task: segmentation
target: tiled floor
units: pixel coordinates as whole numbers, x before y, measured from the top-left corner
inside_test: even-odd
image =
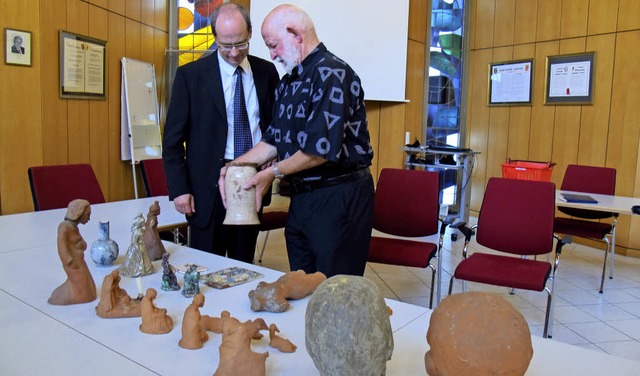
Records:
[[[553,340],[559,341],[640,361],[640,259],[616,255],[614,280],[606,279],[603,295],[598,293],[603,259],[603,251],[575,244],[568,244],[563,250],[556,280],[556,295]],[[369,263],[365,275],[377,284],[385,297],[427,307],[431,276],[430,269],[412,268]],[[501,295],[517,307],[529,323],[532,334],[542,336],[547,295],[543,292],[516,291],[515,295],[509,295],[507,289],[468,283],[468,290],[492,291]],[[275,229],[270,234],[263,260],[263,266],[283,271],[289,271],[283,232]],[[450,274],[461,259],[463,240],[451,241],[448,228],[443,249],[443,295],[447,291]],[[460,282],[454,282],[454,293],[462,291]],[[258,242],[259,249],[265,236],[261,232]]]

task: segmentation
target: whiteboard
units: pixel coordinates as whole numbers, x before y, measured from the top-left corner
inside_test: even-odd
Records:
[[[123,57],[122,62],[121,131],[121,160],[131,160],[133,164],[145,159],[161,158],[161,137],[154,65],[150,63]]]
[[[360,77],[366,100],[405,102],[406,68],[407,55],[409,0],[395,0],[391,2],[387,0],[289,0],[284,2],[297,6],[309,14],[314,23],[318,37],[332,53],[349,64]],[[252,0],[250,9],[253,30],[250,47],[250,54],[272,61],[261,35],[262,22],[268,13],[278,5],[282,4],[283,0]],[[279,63],[275,63],[280,75],[284,75],[284,71]]]

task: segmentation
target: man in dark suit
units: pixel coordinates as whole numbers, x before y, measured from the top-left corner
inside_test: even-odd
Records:
[[[11,52],[13,53],[20,54],[25,54],[25,49],[26,48],[22,47],[23,40],[22,36],[18,35],[15,35],[13,39],[13,44],[11,48]]]
[[[226,214],[217,185],[221,168],[228,161],[234,159],[234,112],[239,112],[234,107],[235,83],[241,78],[253,144],[258,143],[271,120],[275,88],[279,80],[277,70],[271,62],[247,54],[252,30],[249,15],[245,8],[237,4],[227,3],[218,7],[211,15],[211,25],[219,49],[214,53],[177,69],[163,135],[163,156],[170,198],[179,212],[184,213],[191,227],[191,247],[248,262],[253,262],[258,231],[258,226],[230,226],[221,224]],[[243,68],[239,78],[236,70],[238,66]]]

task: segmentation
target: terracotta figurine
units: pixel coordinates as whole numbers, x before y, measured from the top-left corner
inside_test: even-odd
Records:
[[[253,352],[250,347],[251,341],[256,335],[259,330],[255,322],[249,321],[241,324],[234,329],[226,328],[223,333],[222,342],[219,348],[220,359],[219,364],[214,376],[264,376],[266,372],[266,359],[269,355],[268,352],[260,353]]]
[[[187,308],[184,313],[182,324],[182,337],[179,342],[179,346],[188,349],[196,349],[201,348],[208,339],[208,335],[205,329],[202,328],[201,323],[201,319],[200,308],[204,306],[205,298],[203,294],[198,293],[194,297],[192,303]]]
[[[165,248],[160,238],[157,227],[158,223],[157,215],[160,215],[160,207],[157,200],[150,207],[147,215],[146,224],[143,237],[145,246],[149,257],[152,261],[161,259],[166,252]]]
[[[328,279],[319,286],[308,301],[305,318],[305,342],[307,351],[321,375],[379,376],[385,374],[387,361],[391,358],[394,345],[389,316],[384,299],[376,285],[365,277],[346,275],[337,275]]]
[[[141,213],[138,213],[134,218],[131,229],[132,233],[131,241],[124,260],[120,268],[120,274],[125,277],[139,277],[151,274],[155,272],[155,268],[151,262],[147,253],[143,238],[144,225],[145,221]]]
[[[119,274],[119,270],[115,269],[105,277],[102,284],[99,304],[95,307],[96,313],[99,317],[106,318],[137,317],[141,317],[141,300],[133,299],[127,294],[126,290],[122,289],[119,285],[121,278]]]
[[[163,308],[162,309],[155,307],[153,301],[157,296],[157,291],[152,288],[148,288],[144,297],[142,300],[141,309],[142,323],[139,328],[143,332],[149,334],[162,334],[170,332],[173,327],[173,321],[170,316],[167,315],[167,310]]]
[[[276,334],[280,331],[275,324],[271,324],[269,327],[270,341],[269,345],[274,348],[278,349],[280,352],[289,353],[295,352],[297,348],[293,343],[288,340],[281,337]]]
[[[191,298],[200,292],[199,286],[199,282],[200,274],[197,270],[197,265],[191,264],[188,269],[184,274],[184,281],[182,293],[185,297]]]
[[[69,203],[65,217],[58,227],[57,243],[58,253],[64,270],[67,276],[66,281],[54,290],[48,300],[49,303],[55,305],[66,305],[90,302],[96,299],[97,295],[96,285],[84,259],[84,253],[87,248],[87,244],[80,234],[78,227],[78,223],[85,224],[90,220],[91,210],[88,200],[76,199]]]
[[[161,285],[161,289],[167,291],[176,291],[181,289],[178,283],[177,278],[174,271],[172,267],[169,263],[169,259],[170,255],[167,251],[162,257],[162,262],[163,272]]]
[[[318,272],[311,274],[307,274],[301,270],[286,273],[273,283],[260,282],[255,290],[249,291],[249,297],[251,304],[251,310],[256,311],[283,312],[287,310],[290,305],[287,299],[301,299],[312,293],[327,277],[322,273]]]
[[[431,315],[427,338],[430,349],[425,355],[425,369],[430,376],[461,375],[525,375],[531,360],[533,351],[529,326],[520,312],[504,299],[494,294],[483,292],[467,292],[449,296],[442,300]]]

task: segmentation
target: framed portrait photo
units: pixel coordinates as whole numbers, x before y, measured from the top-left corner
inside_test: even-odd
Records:
[[[8,28],[4,28],[5,44],[5,64],[27,66],[32,66],[32,33],[28,31],[14,29]]]
[[[596,52],[582,53],[547,57],[545,88],[545,105],[592,105],[594,100],[593,95],[595,74]]]

